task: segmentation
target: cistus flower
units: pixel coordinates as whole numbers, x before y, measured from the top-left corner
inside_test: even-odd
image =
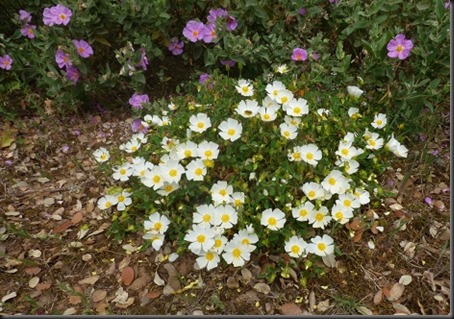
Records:
[[[306,253],[307,244],[303,239],[297,236],[292,236],[285,244],[285,251],[292,257],[297,258],[301,256]]]
[[[294,61],[303,61],[307,60],[308,56],[308,54],[306,50],[301,48],[295,48],[292,53],[291,58]]]
[[[108,150],[102,147],[98,149],[93,153],[93,157],[94,156],[96,161],[100,163],[105,162],[110,159],[110,155],[108,151]]]
[[[140,94],[134,93],[130,99],[129,98],[129,103],[134,109],[139,110],[143,108],[143,105],[149,102],[149,98],[148,95],[144,94]]]
[[[20,31],[22,35],[31,39],[35,38],[35,32],[36,26],[27,24],[23,26]]]
[[[261,221],[261,225],[265,225],[268,229],[273,230],[277,230],[283,227],[286,221],[285,214],[284,212],[277,208],[273,210],[271,208],[264,210],[262,213]]]
[[[7,70],[10,70],[12,67],[13,60],[12,59],[8,54],[5,55],[0,57],[0,68]]]
[[[183,53],[184,43],[183,41],[178,41],[180,40],[176,37],[174,37],[170,39],[170,44],[169,42],[168,50],[172,52],[173,55],[180,55]]]
[[[200,75],[199,79],[199,83],[203,84],[210,79],[210,75],[206,73],[204,73]]]
[[[242,127],[241,123],[234,119],[230,118],[229,118],[225,121],[221,122],[219,126],[218,127],[219,131],[219,135],[225,140],[229,140],[232,142],[240,138],[242,133]]]
[[[236,61],[232,60],[220,60],[221,65],[223,65],[230,68],[231,67],[235,66],[236,65]]]
[[[210,23],[210,24],[205,25],[205,27],[203,39],[204,42],[207,43],[217,42],[217,38],[218,38],[216,30],[216,26],[214,23]]]
[[[69,58],[69,54],[64,53],[62,50],[58,49],[55,56],[55,59],[60,69],[61,68],[68,67],[72,66],[72,63]]]
[[[136,119],[132,122],[131,126],[132,132],[135,133],[140,132],[144,133],[144,134],[148,132],[149,127],[148,123],[145,122],[140,119]]]
[[[49,8],[45,8],[43,12],[43,20],[44,24],[48,26],[59,25],[64,24],[62,25],[67,25],[69,22],[72,15],[72,11],[68,8],[60,4],[57,5]]]
[[[298,10],[298,14],[302,16],[304,16],[306,13],[306,9],[304,7],[300,7]]]
[[[81,57],[87,58],[91,55],[93,54],[93,50],[91,46],[84,40],[74,40],[72,41],[75,46],[78,53]]]
[[[355,97],[355,98],[359,98],[363,93],[364,91],[359,88],[360,87],[354,86],[347,86],[347,90],[349,95]]]
[[[228,15],[226,19],[226,28],[228,31],[232,31],[236,29],[238,24],[236,19],[232,16]]]
[[[235,87],[238,93],[239,93],[243,96],[251,96],[254,94],[254,90],[252,84],[247,80],[241,79],[239,80],[238,81],[238,85],[236,86]]]
[[[396,57],[401,60],[402,60],[406,59],[409,55],[410,52],[413,47],[413,42],[410,40],[405,39],[405,35],[403,34],[398,34],[396,37],[391,40],[390,41],[387,45],[387,50],[389,51],[387,55],[391,58],[396,58]]]
[[[201,22],[193,20],[189,21],[188,21],[184,29],[183,30],[183,34],[189,41],[193,42],[197,42],[198,40],[202,40],[205,35],[206,29],[205,30],[205,25]]]
[[[28,23],[30,22],[32,17],[30,13],[24,10],[19,10],[19,17],[20,21]]]
[[[311,244],[310,242],[307,246],[307,251],[311,253],[315,254],[319,256],[326,256],[334,253],[334,247],[333,243],[334,243],[333,239],[329,236],[327,235],[323,235],[323,237],[317,236],[316,237],[311,239]]]
[[[66,68],[66,72],[67,78],[71,80],[74,84],[78,82],[80,76],[79,71],[77,68],[71,66],[67,66]]]
[[[219,18],[228,16],[228,12],[224,9],[220,8],[215,8],[217,9],[211,9],[209,12],[209,16],[208,14],[207,19],[208,21],[213,23],[214,22]]]

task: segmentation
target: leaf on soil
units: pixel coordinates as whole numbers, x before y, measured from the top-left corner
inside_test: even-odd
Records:
[[[376,306],[377,305],[381,303],[383,299],[383,291],[381,288],[380,291],[379,289],[375,295],[374,294],[373,302]]]
[[[75,307],[71,307],[67,309],[63,312],[63,315],[72,315],[77,313],[77,311]]]
[[[408,257],[413,258],[415,255],[416,244],[412,242],[407,242],[404,247],[404,251],[405,253]],[[401,244],[402,246],[402,243]]]
[[[10,293],[2,297],[1,302],[3,303],[7,301],[16,297],[17,295],[17,293],[15,292],[11,292],[13,293]]]
[[[271,290],[270,286],[268,284],[264,283],[258,283],[254,285],[253,289],[260,293],[267,294],[269,294]]]
[[[399,283],[395,283],[392,287],[389,292],[389,296],[387,296],[387,299],[390,301],[395,301],[399,299],[402,295],[405,289],[405,287],[403,284]]]
[[[121,287],[115,292],[115,297],[112,301],[112,302],[117,303],[126,303],[126,302],[128,299],[128,293],[125,291],[124,291],[123,287],[119,286]]]
[[[105,290],[95,290],[92,295],[92,298],[93,302],[98,302],[104,299],[107,295],[107,291]]]
[[[42,282],[44,283],[39,283],[36,287],[37,290],[41,291],[49,289],[51,287],[51,283],[47,282]]]
[[[82,219],[83,219],[84,215],[82,212],[78,212],[74,214],[71,220],[71,223],[74,225],[78,224]]]
[[[33,258],[39,258],[42,254],[43,253],[39,250],[32,249],[28,251],[28,255]]]
[[[324,312],[328,310],[332,307],[329,302],[329,299],[325,299],[327,300],[322,301],[316,306],[317,312],[323,313]]]
[[[73,226],[73,224],[70,220],[66,220],[62,222],[61,222],[58,226],[54,228],[51,232],[53,234],[65,232],[69,227]]]
[[[241,273],[243,280],[247,282],[251,280],[252,279],[252,275],[251,271],[250,271],[246,268],[242,268],[241,271]]]
[[[100,277],[101,276],[97,275],[95,276],[91,276],[78,281],[78,284],[82,285],[83,284],[93,285],[93,284],[97,282]]]
[[[434,281],[434,274],[431,272],[426,270],[423,274],[423,279],[426,279],[429,283],[431,285],[431,289],[434,291],[436,291],[436,287]]]
[[[94,231],[94,232],[89,234],[87,237],[87,238],[92,236],[97,235],[103,232],[104,232],[108,227],[109,229],[110,223],[103,223],[98,230]]]
[[[68,302],[73,305],[75,305],[80,304],[82,300],[81,296],[75,295],[70,295],[68,299]]]
[[[121,279],[123,283],[127,286],[129,286],[132,282],[134,279],[135,273],[133,268],[128,266],[123,269],[121,273]]]
[[[283,315],[302,315],[303,313],[300,307],[297,305],[293,303],[287,303],[280,306],[280,309]]]
[[[406,286],[412,282],[412,276],[408,275],[404,275],[399,279],[399,283],[400,283],[405,286]]]
[[[361,225],[361,219],[358,217],[354,217],[352,221],[351,222],[347,224],[350,229],[354,231],[358,230],[361,227],[360,223]]]
[[[391,210],[395,212],[398,211],[402,210],[403,208],[403,206],[397,203],[393,204],[389,206]]]
[[[167,283],[176,291],[180,290],[181,289],[181,285],[178,278],[178,273],[174,265],[170,263],[167,263],[162,266],[167,270],[168,276]]]
[[[410,315],[411,313],[409,309],[405,306],[399,303],[393,303],[392,305],[397,314],[405,314]]]
[[[155,272],[154,283],[159,286],[163,286],[165,285],[165,281],[160,277],[157,271]]]
[[[28,267],[24,269],[25,273],[29,275],[35,275],[39,273],[40,271],[41,273],[41,268],[39,267]]]
[[[162,293],[163,292],[157,291],[153,291],[148,293],[147,292],[146,296],[151,299],[154,299],[159,297]]]
[[[235,277],[237,276],[229,276],[227,280],[227,287],[232,289],[237,288],[239,288],[239,283],[237,278]]]
[[[332,268],[336,267],[336,263],[335,256],[334,254],[329,254],[331,255],[322,256],[322,259],[325,265],[331,268]]]
[[[313,291],[311,291],[309,295],[309,304],[310,308],[309,311],[311,312],[315,309],[316,305],[315,292]]]
[[[132,297],[128,298],[124,303],[116,303],[116,307],[121,308],[123,309],[128,307],[132,305],[133,304],[135,299],[134,297]]]
[[[364,306],[360,306],[355,309],[360,313],[360,314],[369,316],[373,315],[373,312],[368,308]]]
[[[31,288],[35,288],[38,284],[40,280],[40,278],[36,276],[34,277],[32,277],[29,281],[29,287]]]

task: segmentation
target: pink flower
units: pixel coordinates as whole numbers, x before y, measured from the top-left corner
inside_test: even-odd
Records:
[[[75,46],[78,53],[81,57],[87,58],[94,53],[92,48],[86,41],[82,40],[74,40],[72,41]]]
[[[79,74],[79,70],[76,68],[71,66],[67,66],[66,68],[66,72],[67,78],[71,80],[74,84],[78,82],[80,76]]]
[[[203,40],[206,43],[217,42],[217,38],[216,27],[215,23],[211,23],[206,25],[205,24],[205,28]]]
[[[28,23],[31,21],[31,17],[32,18],[30,13],[24,10],[19,10],[19,16],[20,14],[19,18],[21,22],[22,21]]]
[[[199,41],[197,40],[202,40],[205,34],[205,28],[204,23],[193,20],[192,20],[188,22],[183,30],[183,34],[189,41],[194,42]]]
[[[403,34],[398,34],[394,39],[390,40],[390,41],[387,46],[388,51],[389,51],[387,55],[391,58],[398,58],[401,60],[403,60],[407,58],[410,52],[413,47],[413,42],[410,40],[405,39],[405,35]]]
[[[68,67],[72,66],[72,63],[69,58],[69,55],[64,53],[62,50],[58,49],[55,56],[55,59],[60,69],[61,68]]]
[[[209,12],[209,16],[208,14],[207,20],[210,22],[215,22],[218,18],[225,17],[229,14],[228,13],[225,9],[219,8],[215,9],[211,9]]]
[[[227,18],[226,24],[226,28],[228,31],[232,31],[235,30],[238,24],[236,19],[232,16],[229,15]]]
[[[23,26],[20,31],[22,35],[31,39],[35,38],[35,32],[36,26],[27,24]]]
[[[173,55],[180,55],[183,53],[184,43],[183,41],[178,41],[180,40],[176,37],[172,37],[174,38],[170,39],[170,43],[168,47],[169,51],[171,51]]]
[[[308,56],[307,50],[299,48],[295,48],[293,51],[291,58],[292,60],[297,61],[303,61],[307,60]]]
[[[60,4],[57,5],[49,8],[45,8],[43,12],[43,20],[44,24],[49,26],[58,25],[62,25],[60,24],[66,25],[68,24],[72,15],[72,11],[68,8]]]
[[[0,68],[7,70],[11,70],[13,61],[12,58],[7,54],[3,56],[0,56]]]
[[[149,102],[149,98],[148,95],[144,94],[143,95],[135,93],[134,93],[130,99],[129,98],[129,103],[134,109],[139,110],[143,108],[143,104],[147,103]]]

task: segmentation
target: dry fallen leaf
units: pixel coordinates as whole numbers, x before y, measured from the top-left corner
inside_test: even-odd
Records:
[[[13,293],[10,293],[6,295],[3,298],[2,296],[1,302],[3,303],[7,301],[16,297],[17,295],[17,293],[15,292],[11,292]]]
[[[267,294],[269,294],[271,290],[270,286],[268,284],[262,283],[258,283],[254,285],[253,289],[260,293]]]
[[[146,296],[151,299],[154,299],[159,297],[162,293],[163,292],[157,291],[153,291],[148,293],[147,292]]]
[[[92,299],[94,302],[98,302],[104,299],[107,295],[107,291],[103,290],[95,290],[92,295]]]
[[[360,313],[360,314],[369,316],[373,315],[373,312],[368,308],[364,306],[360,306],[355,309]]]
[[[134,279],[134,277],[135,273],[133,268],[128,266],[123,269],[121,273],[121,279],[123,283],[127,286],[129,286],[132,282]]]
[[[82,285],[83,284],[94,285],[92,284],[96,283],[96,281],[101,277],[97,275],[95,276],[91,276],[78,281],[78,284]]]
[[[399,283],[395,283],[392,287],[389,292],[389,296],[387,296],[387,299],[390,301],[395,301],[399,299],[402,295],[405,289],[405,287],[403,284]]]
[[[325,299],[327,300],[322,301],[316,306],[317,312],[323,313],[324,312],[330,309],[331,307],[329,303],[329,299]]]
[[[29,281],[29,287],[31,288],[35,288],[38,284],[40,280],[40,278],[36,276],[34,277],[32,277]]]
[[[155,272],[154,283],[159,286],[163,286],[165,285],[165,281],[160,277],[157,271]]]
[[[75,305],[80,304],[82,300],[80,296],[76,295],[70,295],[68,299],[68,302],[73,305]]]
[[[77,313],[77,311],[75,307],[71,307],[67,309],[63,312],[63,315],[72,315]]]
[[[396,312],[396,314],[405,314],[410,315],[411,313],[409,309],[403,305],[399,303],[393,303],[392,305]]]
[[[412,276],[408,275],[404,275],[399,279],[399,283],[400,283],[405,286],[406,286],[412,282]]]
[[[300,307],[297,305],[293,303],[287,303],[282,305],[281,304],[280,308],[283,315],[302,315],[303,313]]]

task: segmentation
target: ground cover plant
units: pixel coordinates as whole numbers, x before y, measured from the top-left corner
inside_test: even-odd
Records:
[[[437,1],[275,1],[84,1],[30,1],[7,13],[11,22],[0,34],[0,111],[3,117],[0,138],[3,159],[1,211],[2,311],[6,313],[64,314],[202,314],[322,314],[448,314],[449,310],[449,149],[447,128],[449,124],[449,2]],[[46,129],[46,122],[54,123],[54,131]]]

